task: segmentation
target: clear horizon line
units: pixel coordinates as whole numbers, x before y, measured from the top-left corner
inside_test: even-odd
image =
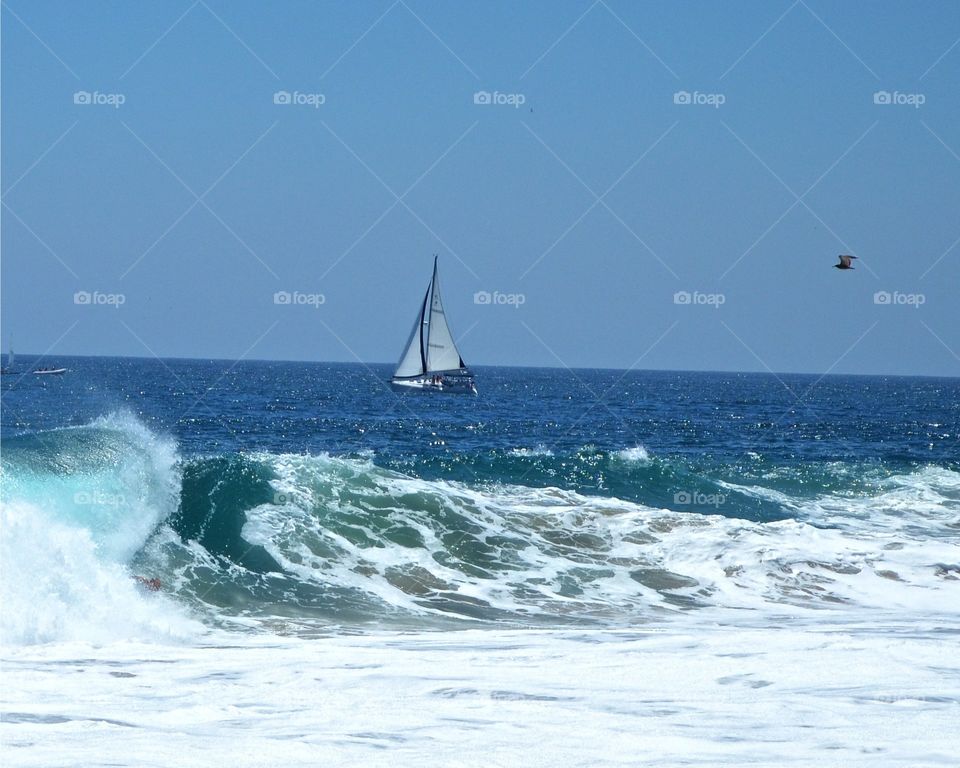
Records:
[[[835,373],[824,374],[818,371],[772,371],[767,370],[672,368],[624,368],[601,366],[582,366],[548,365],[529,366],[505,364],[477,364],[467,368],[507,368],[521,370],[550,370],[630,372],[693,373],[734,374],[756,374],[768,376],[820,376],[824,378],[855,377],[926,378],[933,379],[958,379],[960,375],[938,374],[866,373]],[[368,366],[396,366],[396,361],[381,362],[295,359],[263,358],[235,358],[183,356],[150,356],[122,354],[102,355],[61,354],[61,358],[102,359],[118,358],[136,360],[221,362],[235,364],[250,363],[289,363]],[[43,356],[29,353],[16,353],[25,358]],[[47,353],[48,358],[56,357]]]

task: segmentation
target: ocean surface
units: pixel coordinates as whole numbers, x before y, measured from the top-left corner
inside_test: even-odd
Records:
[[[0,493],[0,747],[3,766],[518,765],[960,765],[960,379],[587,370],[478,368],[478,396],[391,392],[388,365],[64,358],[65,376],[2,375],[2,489]],[[18,356],[17,369],[31,371],[31,358]],[[136,578],[160,580],[156,591]]]

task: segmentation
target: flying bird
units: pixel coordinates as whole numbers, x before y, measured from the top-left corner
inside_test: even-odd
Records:
[[[839,263],[833,266],[838,269],[854,269],[850,261],[857,258],[856,256],[848,255],[839,255]]]

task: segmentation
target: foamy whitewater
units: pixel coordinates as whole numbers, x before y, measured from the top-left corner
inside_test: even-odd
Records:
[[[178,391],[157,363],[77,359],[63,380],[14,382],[5,375],[0,510],[0,733],[4,766],[391,765],[717,765],[956,766],[960,749],[960,396],[957,380],[825,379],[825,404],[793,408],[773,377],[635,373],[619,382],[620,399],[585,415],[589,402],[564,396],[574,384],[560,372],[489,370],[478,398],[394,395],[361,367],[243,363],[201,414],[182,410],[221,377],[228,364],[176,362]],[[591,372],[592,389],[606,392],[620,372]]]

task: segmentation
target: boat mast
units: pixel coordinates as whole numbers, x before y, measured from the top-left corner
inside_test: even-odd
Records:
[[[419,339],[420,347],[421,367],[422,373],[426,372],[427,367],[426,348],[424,344],[424,324],[427,322],[426,315],[431,286],[428,286],[422,305],[420,318]]]
[[[430,284],[428,288],[429,299],[429,313],[427,323],[427,335],[424,360],[424,371],[427,372],[427,362],[429,355],[430,338],[432,327],[434,298],[436,290],[438,261],[438,257],[435,253],[435,259],[433,272]]]

